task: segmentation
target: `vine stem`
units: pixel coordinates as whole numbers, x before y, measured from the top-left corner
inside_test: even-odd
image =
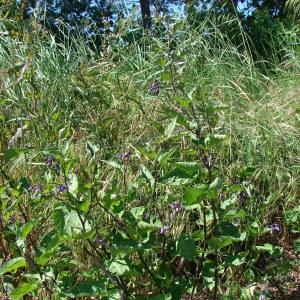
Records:
[[[202,265],[203,263],[203,262],[207,247],[207,228],[206,211],[205,206],[204,204],[202,208],[203,212],[203,223],[204,239],[203,252],[200,260],[198,264],[198,265]],[[200,271],[199,274],[196,275],[196,279],[193,286],[191,294],[189,298],[189,300],[192,300],[195,290],[199,282],[201,277],[202,271]]]
[[[100,264],[99,266],[102,271],[110,280],[113,284],[117,286],[118,290],[119,293],[122,300],[125,300],[126,298],[125,294],[124,294],[122,289],[125,288],[119,281],[120,280],[115,280],[112,274],[104,267]],[[101,254],[97,248],[92,242],[90,239],[87,239],[88,244],[90,245],[92,249],[96,252],[98,259],[101,255]],[[86,232],[85,222],[83,219],[78,210],[76,210],[78,216],[82,225],[82,227],[85,234]],[[95,257],[91,252],[87,252],[91,255]],[[127,295],[127,292],[126,293]]]
[[[213,300],[217,300],[218,288],[218,252],[215,253],[216,257],[215,262],[216,266],[215,264],[214,278],[215,282],[213,296]]]

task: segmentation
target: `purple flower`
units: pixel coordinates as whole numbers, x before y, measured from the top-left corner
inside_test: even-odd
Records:
[[[149,213],[145,212],[143,215],[143,219],[145,220],[149,219],[150,215]]]
[[[249,198],[249,195],[247,191],[242,191],[239,196],[240,196],[240,200],[244,202],[245,201]]]
[[[61,185],[60,185],[58,189],[60,193],[61,192],[62,193],[68,191],[68,185],[67,184],[63,184]]]
[[[274,233],[279,233],[281,230],[281,228],[279,224],[278,223],[274,223],[269,226],[273,234]]]
[[[163,226],[160,230],[160,234],[163,235],[172,228],[168,225],[165,226]]]
[[[45,163],[47,166],[51,166],[52,164],[55,160],[55,158],[51,155],[47,155],[45,158]]]
[[[122,221],[118,221],[117,224],[117,225],[120,230],[124,230],[125,226],[125,225]]]
[[[118,159],[123,160],[129,158],[132,154],[132,153],[129,149],[129,151],[122,153],[118,154],[117,157]]]
[[[149,92],[153,95],[158,95],[159,93],[159,84],[157,80],[156,80],[152,82],[149,88]]]
[[[45,158],[45,162],[46,166],[51,167],[58,173],[59,173],[60,169],[60,165],[58,161],[51,155],[47,155]]]
[[[42,192],[42,188],[40,184],[34,184],[29,187],[30,192],[31,190],[32,196],[36,197],[38,194]]]
[[[105,239],[103,239],[95,238],[95,242],[100,245],[101,245],[105,244]]]
[[[60,170],[60,166],[59,162],[55,161],[52,166],[54,170],[55,170],[58,174]]]
[[[170,206],[170,207],[173,213],[174,212],[179,212],[182,208],[181,204],[176,202],[173,202]]]

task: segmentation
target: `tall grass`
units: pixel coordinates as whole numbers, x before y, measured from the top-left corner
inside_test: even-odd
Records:
[[[210,103],[221,108],[214,133],[227,136],[226,141],[219,151],[216,164],[219,172],[224,175],[229,184],[243,184],[243,180],[248,181],[246,188],[250,198],[248,208],[262,224],[266,225],[278,219],[283,222],[285,211],[298,206],[300,173],[299,104],[299,58],[295,44],[299,43],[296,32],[285,32],[283,36],[286,58],[282,64],[275,61],[255,62],[247,50],[249,45],[246,41],[244,47],[238,47],[230,42],[209,19],[196,28],[184,23],[177,28],[165,25],[163,37],[146,35],[128,43],[126,33],[116,33],[105,40],[106,47],[98,51],[89,48],[90,42],[66,36],[67,43],[58,42],[52,35],[33,23],[29,30],[15,36],[9,28],[17,24],[1,23],[0,50],[0,103],[1,107],[0,158],[4,167],[4,154],[9,148],[27,148],[31,149],[5,165],[6,173],[17,179],[26,176],[39,179],[39,165],[43,164],[43,155],[49,153],[66,153],[70,150],[88,169],[89,161],[89,147],[96,147],[98,163],[113,159],[117,154],[136,149],[140,144],[151,148],[170,115],[183,112],[177,101],[191,97],[200,113]],[[101,184],[100,193],[104,193],[115,185],[122,185],[123,181],[108,165],[102,165],[101,174],[97,175]],[[34,213],[48,215],[52,204],[48,203],[44,208],[39,207]],[[128,186],[138,176],[136,170],[128,170]],[[149,86],[156,81],[159,85],[159,94],[152,93]],[[28,125],[17,139],[13,140],[19,128],[23,128]],[[204,127],[212,121],[199,118]],[[184,146],[185,151],[181,156],[188,156],[188,147]],[[190,119],[190,129],[197,127]],[[185,138],[181,140],[179,131],[179,141],[186,145]]]
[[[226,108],[219,125],[220,131],[229,135],[228,147],[224,147],[220,164],[226,173],[233,174],[233,168],[239,169],[251,164],[255,169],[255,176],[262,198],[272,195],[279,203],[290,203],[298,196],[297,183],[299,176],[299,124],[296,117],[298,106],[297,84],[299,76],[299,66],[296,48],[292,45],[298,42],[296,35],[291,32],[285,32],[287,42],[282,44],[291,46],[286,51],[286,61],[282,64],[274,64],[269,75],[260,71],[248,53],[242,53],[208,21],[195,29],[187,27],[174,35],[167,27],[164,39],[145,37],[129,44],[118,33],[110,38],[108,47],[97,53],[90,49],[87,42],[69,37],[69,43],[63,44],[55,41],[54,37],[32,24],[32,32],[25,32],[21,38],[12,37],[2,23],[1,50],[0,62],[1,70],[2,120],[1,151],[4,152],[17,129],[30,122],[30,128],[18,142],[18,146],[30,146],[40,150],[55,149],[61,150],[67,140],[72,140],[78,153],[84,153],[85,144],[89,140],[99,144],[103,158],[107,158],[132,144],[149,141],[155,133],[151,123],[161,120],[161,112],[163,106],[176,107],[172,84],[183,85],[186,94],[199,87],[203,97],[215,102]],[[168,60],[180,75],[173,79],[173,83],[161,80],[161,72],[170,68],[164,65]],[[155,80],[160,81],[160,94],[156,97],[149,94],[149,85]],[[212,34],[206,32],[208,26],[214,29]],[[14,171],[20,172],[19,166],[14,166]],[[26,159],[34,159],[35,152]],[[268,68],[273,62],[268,61]]]

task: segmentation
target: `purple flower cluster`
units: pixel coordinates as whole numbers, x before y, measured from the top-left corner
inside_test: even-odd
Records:
[[[42,192],[42,186],[39,184],[34,184],[30,186],[29,189],[33,197],[35,197]]]
[[[59,185],[58,190],[61,194],[62,193],[68,191],[68,185],[66,184],[61,184],[63,185]]]
[[[157,80],[156,80],[152,82],[149,88],[149,92],[153,95],[158,95],[159,93],[160,87],[159,89],[159,84]]]
[[[164,227],[160,228],[160,234],[163,235],[171,229],[172,228],[168,225],[165,225],[167,226],[162,226]]]
[[[143,219],[146,220],[148,220],[150,218],[150,214],[146,212],[143,214]]]
[[[58,161],[54,158],[55,157],[51,155],[47,155],[45,158],[45,162],[46,166],[51,167],[58,173],[59,173],[60,169],[60,165]]]
[[[105,239],[103,239],[95,238],[95,242],[100,245],[104,245],[105,243]]]
[[[173,202],[170,206],[172,212],[179,212],[182,208],[181,204],[176,202]]]
[[[123,160],[130,158],[130,157],[132,154],[132,153],[129,149],[129,151],[122,153],[118,154],[117,157],[118,159]]]
[[[279,233],[281,230],[280,224],[276,223],[274,223],[269,226],[273,234],[274,233],[275,235],[275,233]]]
[[[240,200],[243,202],[245,202],[249,197],[249,195],[247,191],[242,191],[239,196],[240,196]]]

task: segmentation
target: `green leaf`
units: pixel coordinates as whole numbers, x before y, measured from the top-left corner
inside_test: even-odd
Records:
[[[177,96],[176,98],[175,96],[175,101],[180,105],[184,107],[188,107],[192,101],[193,100],[189,99],[181,98]]]
[[[16,270],[21,267],[25,267],[26,266],[26,262],[24,258],[22,257],[18,257],[13,259],[12,259],[3,264],[0,268],[0,275],[2,275],[8,272],[11,272]]]
[[[120,164],[118,162],[109,160],[110,161],[106,160],[102,160],[102,162],[104,162],[109,165],[116,169],[123,171],[121,170],[123,170],[123,166]]]
[[[8,161],[13,158],[25,152],[28,149],[23,149],[20,148],[16,149],[9,149],[4,152],[4,160],[7,161]]]
[[[184,23],[182,22],[178,22],[174,24],[172,32],[174,33],[172,34],[174,34],[179,31],[183,29],[184,27]]]
[[[86,145],[87,151],[88,149],[92,156],[96,155],[94,154],[100,151],[98,150],[100,150],[98,146],[89,141],[88,141]]]
[[[260,252],[267,252],[271,254],[272,255],[278,253],[280,253],[282,250],[282,248],[268,243],[263,244],[265,245],[259,245],[254,247]]]
[[[229,210],[229,212],[228,210],[224,216],[224,219],[230,219],[243,218],[249,215],[248,214],[245,210]]]
[[[164,225],[160,222],[162,221],[156,220],[157,221],[153,223],[149,223],[144,221],[140,221],[138,224],[139,227],[145,231],[148,231],[157,230],[163,226]]]
[[[69,187],[69,191],[75,198],[78,190],[78,179],[76,174],[74,173],[72,173],[69,177],[70,183]]]
[[[154,186],[155,179],[154,178],[149,170],[145,165],[141,165],[141,169],[142,173],[147,180],[151,188]]]
[[[159,58],[157,62],[159,65],[163,66],[163,67],[167,65],[168,61],[164,58]]]
[[[38,284],[35,280],[34,282],[28,283],[24,283],[20,284],[17,288],[10,292],[10,296],[12,299],[13,300],[18,300],[22,298],[24,296],[33,291],[38,287]]]
[[[39,265],[45,265],[51,258],[55,258],[56,254],[55,251],[51,251],[47,252],[35,258],[35,262]]]
[[[82,282],[75,286],[65,293],[66,296],[71,297],[84,297],[99,296],[106,291],[106,285],[104,281],[100,281],[93,280],[89,281]]]
[[[167,72],[162,72],[161,75],[161,80],[163,81],[167,81],[171,80],[171,73]]]
[[[136,220],[140,220],[142,218],[145,208],[144,206],[138,206],[140,207],[135,207],[130,210],[131,213]]]
[[[226,262],[225,260],[226,264],[227,264],[231,266],[239,266],[245,263],[246,257],[245,259],[245,255],[239,255],[241,254],[227,257]]]
[[[176,248],[177,252],[180,256],[190,260],[192,260],[195,255],[195,251],[196,247],[194,239],[190,236],[188,235],[182,234],[176,244]]]
[[[163,153],[159,155],[158,160],[158,161],[160,164],[161,165],[165,165],[174,154],[176,152],[176,148],[174,147],[172,148],[166,152],[163,152]]]
[[[58,234],[61,236],[77,238],[80,238],[80,234],[81,235],[85,233],[84,231],[88,232],[87,233],[91,231],[91,227],[90,223],[86,221],[85,224],[85,228],[84,228],[79,215],[78,214],[75,210],[69,207],[65,206],[60,206],[54,210],[53,215],[54,221]]]
[[[124,260],[118,260],[116,261],[111,263],[109,270],[112,274],[121,276],[129,272],[130,270],[130,269],[126,261]]]
[[[89,210],[91,202],[91,198],[90,194],[86,195],[85,194],[84,200],[81,202],[80,207],[79,205],[81,211],[86,213]]]
[[[24,242],[27,236],[31,231],[34,226],[35,222],[33,221],[31,221],[23,225],[22,226],[20,230],[20,237]]]
[[[199,203],[199,201],[201,201],[207,198],[207,192],[208,194],[207,186],[204,184],[197,188],[187,188],[184,194],[184,205],[191,205]]]
[[[136,146],[136,149],[140,151],[139,152],[149,159],[151,160],[155,160],[158,154],[157,153],[153,151],[149,151],[144,148],[145,147],[140,146]]]
[[[176,127],[177,117],[176,117],[171,120],[171,121],[165,128],[164,134],[167,139],[169,139],[172,135],[175,128]]]
[[[217,237],[211,238],[208,242],[208,243],[213,249],[218,250],[228,246],[232,244],[233,242],[233,241],[232,237],[228,236],[219,236],[221,237]]]

